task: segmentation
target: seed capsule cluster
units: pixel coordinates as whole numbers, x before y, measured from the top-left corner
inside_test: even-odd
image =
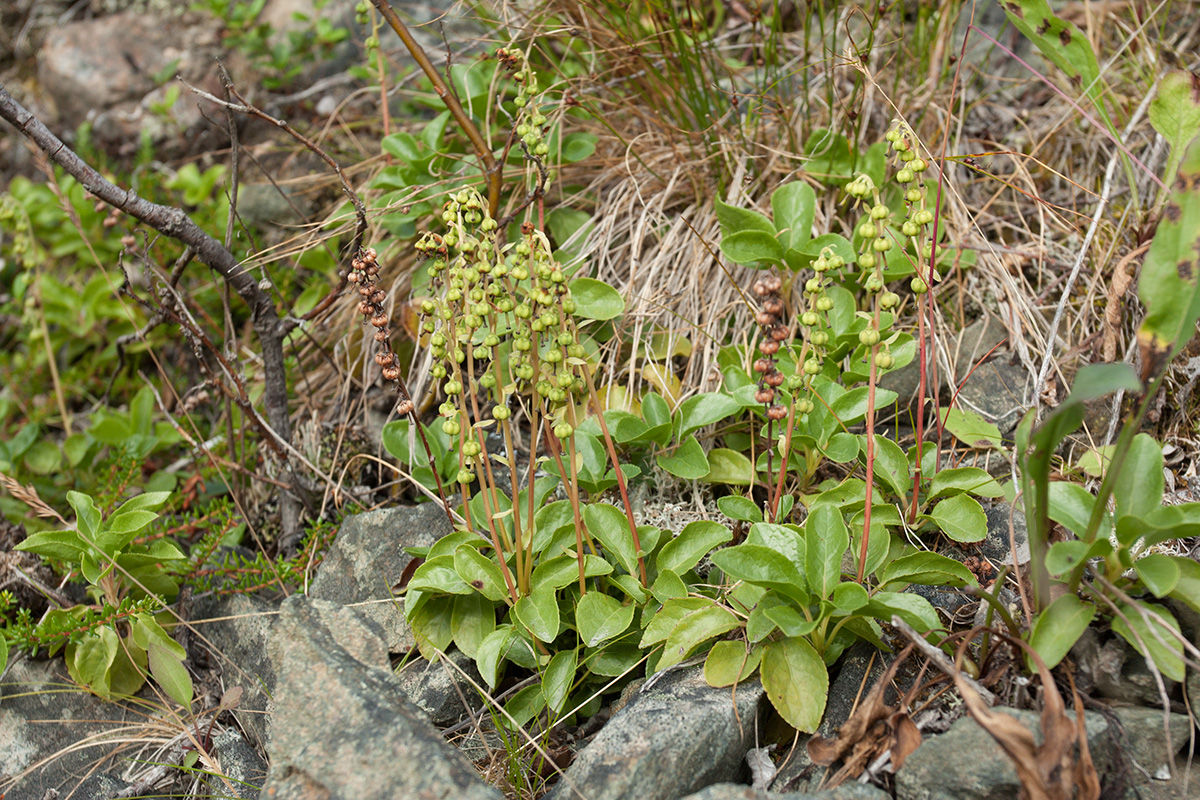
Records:
[[[377,251],[373,248],[361,249],[352,262],[351,270],[347,276],[347,282],[356,287],[360,298],[357,309],[375,330],[373,337],[381,349],[373,356],[384,378],[395,385],[402,398],[396,411],[403,416],[413,413],[414,404],[403,385],[398,358],[392,350],[390,342],[389,316],[384,305],[387,295],[379,285],[379,268]]]
[[[541,91],[536,73],[530,68],[525,53],[518,49],[499,48],[496,53],[502,67],[512,72],[514,81],[519,87],[514,103],[522,112],[515,130],[517,136],[530,155],[538,157],[547,156],[549,149],[544,137],[544,129],[548,121],[546,116],[539,109],[539,98]]]
[[[511,414],[509,399],[515,394],[530,394],[546,415],[559,418],[552,430],[562,440],[572,435],[574,429],[562,416],[574,394],[583,390],[584,349],[578,340],[574,316],[577,308],[565,274],[552,255],[547,238],[530,223],[523,224],[520,238],[500,251],[496,240],[498,227],[477,190],[465,188],[453,194],[442,210],[446,234],[424,233],[415,248],[427,261],[434,296],[420,304],[421,322],[434,362],[430,373],[439,380],[446,399],[439,407],[443,431],[463,441],[460,481],[469,482],[479,454],[476,440],[466,436],[479,392],[487,393],[495,402],[490,414],[497,423],[504,424]],[[477,419],[476,425],[491,422]]]
[[[785,382],[785,377],[776,367],[775,358],[783,342],[789,338],[790,330],[783,320],[785,305],[781,295],[782,281],[777,275],[764,275],[755,282],[753,290],[760,303],[760,309],[755,316],[762,335],[759,345],[761,356],[754,363],[754,371],[760,375],[755,400],[767,406],[766,412],[769,419],[777,421],[786,418],[787,410],[776,402],[776,390]]]
[[[899,223],[900,237],[896,237],[891,209],[881,201],[880,192],[868,176],[860,175],[846,186],[847,193],[864,204],[867,213],[855,230],[861,243],[856,261],[864,272],[861,283],[880,311],[892,311],[899,306],[901,299],[898,294],[887,289],[884,276],[888,255],[898,238],[901,244],[907,241],[919,252],[922,260],[928,258],[928,249],[921,251],[923,235],[934,217],[926,207],[926,189],[916,178],[928,168],[928,163],[917,155],[915,148],[915,136],[905,124],[896,122],[885,136],[896,158],[897,167],[892,178],[904,187],[905,219]],[[875,313],[859,336],[860,344],[867,348],[877,367],[887,370],[895,365],[895,359],[889,351],[890,340],[883,340],[879,327],[879,314]],[[927,283],[918,276],[911,281],[910,287],[916,295],[927,291]]]

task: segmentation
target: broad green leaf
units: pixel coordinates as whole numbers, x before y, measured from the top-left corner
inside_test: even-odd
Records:
[[[498,627],[481,641],[477,650],[476,663],[481,675],[490,689],[494,690],[501,674],[500,668],[506,657],[515,633],[511,625],[504,625]]]
[[[631,574],[638,574],[637,558],[627,517],[622,511],[611,505],[603,503],[590,503],[584,509],[583,516],[587,529],[595,539],[601,543],[606,554],[615,559]]]
[[[1119,540],[1126,544],[1130,544],[1139,538],[1143,539],[1144,546],[1149,546],[1172,539],[1193,537],[1200,535],[1200,503],[1193,502],[1170,506],[1163,506],[1156,508],[1141,519],[1123,518],[1118,520],[1116,533]]]
[[[39,475],[49,475],[58,471],[62,463],[62,450],[52,442],[44,440],[36,441],[24,454],[23,460],[26,467],[32,472]]]
[[[35,533],[28,536],[21,542],[13,547],[14,550],[29,552],[45,557],[74,563],[78,563],[82,556],[89,548],[74,530]]]
[[[578,277],[570,282],[571,296],[575,300],[578,315],[586,319],[607,320],[620,316],[624,311],[624,301],[619,292],[608,284],[592,278]]]
[[[100,512],[96,507],[93,499],[88,495],[74,491],[67,491],[67,498],[68,502],[76,512],[78,529],[85,539],[92,540],[99,529],[101,518]]]
[[[866,605],[870,599],[868,592],[862,585],[852,582],[844,582],[836,586],[831,594],[830,601],[836,611],[843,614],[853,613]]]
[[[841,566],[843,557],[849,545],[849,535],[841,511],[832,505],[824,504],[811,510],[805,524],[806,562],[806,576],[810,590],[820,599],[827,599],[841,580]]]
[[[116,514],[109,518],[105,526],[106,533],[122,536],[135,535],[159,517],[157,513],[141,510],[135,510]]]
[[[701,520],[692,522],[685,526],[678,536],[667,542],[659,552],[656,563],[658,570],[668,570],[681,575],[696,566],[702,558],[719,545],[726,543],[732,538],[732,532],[725,526],[714,522]]]
[[[454,594],[469,594],[476,591],[460,577],[456,569],[454,556],[446,555],[436,557],[428,560],[416,569],[408,585],[408,591],[419,590],[433,593]]]
[[[697,394],[684,401],[679,408],[680,427],[679,436],[684,436],[698,429],[725,419],[741,411],[741,405],[727,394],[719,392]]]
[[[875,434],[875,477],[887,485],[896,497],[905,499],[911,482],[911,476],[907,456],[897,443],[881,435]]]
[[[802,574],[806,568],[806,541],[803,529],[794,525],[784,525],[773,523],[755,523],[751,527],[746,540],[746,544],[762,545],[782,555],[795,566],[798,572]]]
[[[738,451],[726,448],[715,448],[707,454],[709,470],[703,479],[706,483],[745,486],[752,485],[755,481],[754,467],[745,455]]]
[[[1174,591],[1181,578],[1181,571],[1180,564],[1182,559],[1159,553],[1153,553],[1134,561],[1134,568],[1141,582],[1158,598],[1164,597]]]
[[[1047,573],[1055,576],[1065,574],[1087,560],[1094,557],[1106,557],[1112,553],[1112,547],[1107,538],[1101,538],[1091,543],[1079,540],[1072,540],[1054,543],[1048,550],[1045,561]]]
[[[1096,500],[1095,496],[1077,483],[1065,481],[1050,482],[1047,487],[1049,502],[1049,519],[1062,525],[1077,536],[1083,536],[1086,531]]]
[[[776,226],[762,213],[728,204],[716,197],[714,204],[717,217],[721,227],[722,237],[729,236],[744,231],[759,231],[774,235]]]
[[[879,570],[878,575],[880,586],[885,587],[890,583],[900,583],[956,587],[978,584],[975,576],[960,562],[936,553],[922,551],[898,558],[890,562]]]
[[[1179,558],[1177,564],[1180,574],[1179,579],[1169,597],[1189,606],[1193,611],[1200,612],[1200,563],[1187,558]]]
[[[515,617],[531,634],[542,642],[550,643],[558,636],[560,620],[557,600],[554,590],[548,587],[542,587],[520,599],[514,607]]]
[[[754,523],[763,521],[762,511],[753,501],[748,498],[737,495],[728,495],[717,500],[718,507],[723,514],[731,519]]]
[[[1167,185],[1173,182],[1179,165],[1190,142],[1200,135],[1200,82],[1193,73],[1177,69],[1164,75],[1159,83],[1157,94],[1148,107],[1148,117],[1153,127],[1171,145],[1166,168],[1162,174]]]
[[[83,636],[75,646],[68,661],[69,666],[73,666],[72,675],[81,683],[91,688],[104,698],[110,697],[109,670],[115,659],[120,645],[116,634],[110,627],[102,626]]]
[[[740,623],[737,617],[726,608],[714,604],[685,615],[676,625],[665,640],[662,655],[656,666],[656,672],[664,670],[681,662],[697,647],[701,644],[739,627]]]
[[[782,262],[785,250],[773,233],[751,230],[747,230],[721,237],[720,248],[722,253],[735,264],[746,265],[762,262],[777,264]]]
[[[503,601],[508,595],[507,584],[497,563],[485,556],[474,546],[464,543],[455,550],[453,560],[455,570],[462,580],[489,600],[495,602]]]
[[[821,658],[806,640],[792,638],[769,643],[765,646],[760,668],[762,684],[772,704],[787,723],[803,733],[814,733],[819,725],[824,713],[829,683],[827,670]]]
[[[598,650],[589,649],[585,652],[584,663],[591,674],[596,676],[615,677],[626,675],[636,667],[645,657],[643,651],[634,644],[614,642]]]
[[[623,605],[615,598],[598,591],[590,591],[579,599],[576,609],[576,629],[585,645],[593,647],[622,633],[629,627],[636,608],[631,604]]]
[[[933,509],[929,516],[949,538],[961,543],[969,543],[981,541],[987,536],[987,519],[986,514],[978,501],[966,495],[957,495],[940,501]]]
[[[687,435],[671,455],[660,455],[656,457],[656,461],[660,468],[674,476],[689,480],[701,479],[709,473],[710,467],[702,447],[693,435]]]
[[[825,446],[820,448],[823,455],[830,460],[837,463],[848,463],[857,459],[862,449],[863,439],[858,435],[839,431],[831,436]]]
[[[945,429],[963,444],[976,449],[1003,448],[1003,443],[999,430],[996,425],[987,421],[981,416],[973,412],[955,408],[944,409],[942,417]]]
[[[805,616],[793,605],[777,605],[763,609],[765,614],[779,629],[787,637],[804,637],[813,632],[823,621],[819,618],[809,618]]]
[[[661,570],[655,579],[651,588],[651,593],[658,602],[665,602],[671,599],[685,597],[689,594],[687,586],[680,577],[679,574],[669,570]]]
[[[417,607],[415,611],[408,616],[408,621],[421,653],[427,659],[432,660],[438,651],[444,651],[453,640],[453,625],[452,620],[454,597],[432,597]],[[409,592],[413,591],[410,581]]]
[[[561,151],[563,163],[575,163],[587,159],[594,153],[599,140],[596,135],[585,132],[573,132],[563,138]]]
[[[1148,311],[1137,334],[1145,373],[1157,376],[1194,335],[1196,322],[1200,317],[1200,181],[1200,136],[1188,147],[1162,212],[1155,236],[1145,257],[1138,282],[1138,296]]]
[[[707,683],[717,689],[735,685],[749,679],[761,662],[763,649],[759,647],[748,648],[745,642],[724,640],[715,643],[709,653],[704,666],[704,675]]]
[[[145,492],[132,498],[121,505],[113,514],[118,515],[125,512],[136,511],[155,511],[162,507],[170,498],[171,492],[167,491],[159,491],[157,492]]]
[[[940,623],[936,611],[926,598],[915,594],[881,591],[875,593],[865,608],[870,615],[888,624],[893,614],[897,615],[906,622],[922,633],[939,628]]]
[[[986,497],[999,497],[1003,495],[1003,489],[985,470],[975,467],[944,469],[936,473],[931,482],[929,500],[933,500],[943,496],[965,493]]]
[[[547,708],[555,715],[560,714],[569,695],[574,682],[578,659],[578,655],[575,649],[559,651],[551,659],[542,675],[541,686]]]
[[[1052,669],[1060,663],[1089,625],[1096,614],[1097,608],[1089,603],[1085,603],[1072,593],[1060,597],[1037,616],[1031,635],[1030,644],[1045,663],[1046,667]]]
[[[775,589],[805,605],[809,602],[804,578],[790,560],[776,551],[760,545],[744,543],[735,547],[722,549],[713,553],[711,559],[726,575],[736,580],[741,580],[767,588]]]
[[[454,596],[451,620],[454,642],[462,652],[472,659],[476,658],[482,641],[496,629],[496,608],[492,601],[479,594]]]
[[[541,561],[535,568],[531,577],[531,587],[535,589],[545,586],[555,589],[578,583],[579,572],[577,559],[573,556],[564,555]],[[600,557],[586,554],[584,565],[584,578],[612,574],[613,566]]]
[[[713,605],[713,601],[707,598],[695,597],[686,597],[667,601],[651,618],[644,631],[639,647],[644,648],[651,646],[666,639],[675,626],[686,615],[697,610]]]
[[[1163,459],[1161,446],[1148,434],[1140,433],[1133,438],[1126,456],[1125,461],[1115,478],[1113,490],[1117,516],[1142,517],[1161,505],[1164,488]]]
[[[1113,617],[1112,630],[1122,637],[1142,655],[1151,659],[1156,667],[1167,677],[1181,683],[1185,676],[1182,645],[1179,639],[1179,626],[1173,615],[1164,607],[1155,604],[1135,601],[1136,608],[1124,603],[1117,603],[1122,615]],[[1148,619],[1143,619],[1138,610],[1147,613]]]
[[[190,674],[179,656],[157,642],[153,642],[147,650],[149,672],[166,694],[190,712],[193,698],[193,686]]]
[[[167,633],[150,614],[140,614],[136,616],[132,631],[134,643],[143,650],[148,650],[153,644],[175,655],[176,658],[182,660],[187,658],[186,650]]]
[[[545,708],[545,696],[540,685],[533,684],[517,691],[505,704],[505,710],[506,714],[501,723],[506,729],[523,728]]]
[[[781,185],[772,193],[771,200],[774,227],[784,248],[797,248],[809,240],[812,230],[816,206],[816,196],[812,187],[803,181],[796,180]]]

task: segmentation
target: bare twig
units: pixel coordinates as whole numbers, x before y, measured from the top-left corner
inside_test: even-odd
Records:
[[[502,177],[502,168],[476,125],[471,119],[421,46],[412,35],[405,24],[386,0],[371,0],[433,85],[435,91],[445,104],[456,122],[466,134],[482,163],[488,188],[488,202],[489,214],[495,219],[498,215]]]

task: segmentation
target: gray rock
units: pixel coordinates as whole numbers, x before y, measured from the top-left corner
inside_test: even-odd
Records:
[[[213,739],[214,750],[220,769],[220,775],[227,779],[232,792],[228,788],[225,781],[212,777],[204,779],[208,787],[203,794],[216,800],[250,800],[258,798],[267,772],[267,763],[236,729],[226,728]]]
[[[1135,764],[1128,774],[1134,778],[1134,785],[1140,787],[1151,785],[1163,789],[1173,783],[1183,784],[1183,770],[1178,760],[1180,756],[1186,757],[1191,729],[1191,723],[1185,714],[1169,713],[1169,728],[1171,736],[1171,751],[1168,753],[1162,710],[1143,707],[1124,707],[1111,709],[1120,724],[1122,738],[1116,750]],[[1170,781],[1147,781],[1142,769],[1154,776],[1165,764],[1174,778]],[[1110,758],[1098,758],[1097,763],[1112,767]],[[1194,787],[1197,781],[1194,776],[1190,781]]]
[[[417,657],[398,673],[401,687],[413,703],[428,715],[432,724],[441,728],[448,727],[457,723],[467,714],[464,699],[472,712],[481,709],[483,702],[477,692],[463,676],[463,672],[478,685],[484,685],[474,661],[456,648],[452,648],[444,655],[454,666],[440,661],[427,661]]]
[[[1143,656],[1136,652],[1124,639],[1114,635],[1102,641],[1095,629],[1088,629],[1072,647],[1071,654],[1078,666],[1078,676],[1081,686],[1108,700],[1135,705],[1154,706],[1162,703],[1157,683]],[[1172,692],[1176,684],[1164,675],[1163,679],[1167,694]]]
[[[946,733],[927,738],[907,760],[895,778],[896,800],[1009,800],[1018,796],[1020,783],[1012,763],[992,737],[969,716],[955,722]],[[1098,756],[1108,725],[1100,715],[1088,712],[1085,719],[1089,745],[1094,758]],[[1039,714],[1031,711],[999,709],[1003,713],[1015,717],[1032,730],[1037,741],[1041,742]]]
[[[267,711],[275,686],[275,672],[267,653],[267,643],[279,604],[252,595],[237,594],[228,596],[199,598],[196,603],[192,621],[199,643],[208,650],[214,662],[220,666],[226,687],[241,686],[244,692],[240,705],[233,713],[253,744],[264,749],[270,737],[271,721]]]
[[[581,797],[591,800],[671,800],[719,781],[737,780],[744,770],[744,755],[756,742],[758,715],[766,695],[757,681],[738,686],[735,697],[732,690],[708,687],[699,668],[667,674],[648,691],[635,693],[626,706],[617,713],[576,758],[550,796],[556,800]]]
[[[333,545],[320,566],[310,588],[309,596],[345,605],[360,604],[362,613],[379,624],[384,631],[389,652],[405,652],[416,646],[404,617],[400,600],[394,598],[393,588],[412,559],[403,549],[409,547],[428,546],[452,530],[443,508],[431,502],[411,507],[399,507],[372,511],[346,518]]]
[[[408,700],[390,669],[384,637],[378,626],[352,609],[295,595],[284,602],[268,648],[278,677],[270,749],[270,768],[262,796],[278,800],[308,800],[312,798],[359,800],[459,798],[466,800],[500,800],[501,794],[481,781],[466,759],[449,745]]]
[[[98,759],[102,770],[113,765],[105,760],[114,747],[105,734],[123,725],[137,724],[145,715],[132,704],[104,702],[94,695],[79,688],[70,680],[61,656],[49,661],[37,661],[22,657],[10,666],[0,687],[0,793],[10,800],[39,799],[50,789],[56,789],[64,795],[79,788]],[[125,784],[117,779],[95,775],[94,780],[74,796],[82,798],[98,797],[100,792]],[[84,740],[90,740],[91,746],[77,747]]]
[[[292,225],[303,222],[311,210],[311,201],[304,195],[287,187],[277,187],[269,183],[240,185],[238,193],[238,214],[247,225],[261,228],[271,225]]]
[[[1117,724],[1111,726],[1103,714],[1086,711],[1085,720],[1089,748],[1103,789],[1116,792],[1123,785],[1126,791],[1111,796],[1128,798],[1183,798],[1184,769],[1182,756],[1189,744],[1190,720],[1183,714],[1170,714],[1173,754],[1169,762],[1163,729],[1164,718],[1160,709],[1127,707],[1111,709],[1110,714]],[[1011,762],[988,733],[969,717],[957,721],[946,734],[927,738],[896,776],[896,800],[955,800],[966,797],[976,800],[1000,800],[1017,796],[1019,781]],[[1031,711],[999,709],[1019,720],[1033,731],[1037,742],[1041,742],[1040,715]],[[1149,778],[1170,763],[1172,780],[1153,780]]]
[[[192,77],[207,68],[208,54],[201,45],[215,44],[215,21],[202,30],[166,24],[153,17],[127,12],[104,17],[74,21],[56,27],[48,34],[38,55],[38,76],[44,95],[53,99],[60,122],[73,128],[93,115],[126,101],[138,101],[156,88],[154,78],[175,62],[175,69]]]
[[[890,795],[883,790],[873,786],[855,783],[849,783],[833,789],[816,791],[811,793],[772,793],[737,784],[722,783],[710,786],[680,800],[890,800]]]

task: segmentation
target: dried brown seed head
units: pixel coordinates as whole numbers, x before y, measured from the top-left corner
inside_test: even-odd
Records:
[[[773,402],[775,398],[775,393],[774,389],[768,388],[757,389],[754,396],[757,403],[768,404]]]
[[[366,301],[362,301],[357,306],[359,313],[365,316],[372,315],[375,311],[374,305]]]
[[[387,315],[382,313],[376,315],[371,318],[371,324],[378,328],[382,328],[388,326],[389,319]]]
[[[780,325],[771,329],[770,334],[770,338],[778,342],[785,341],[789,335],[789,331],[787,327],[782,325]]]
[[[375,341],[381,343],[387,341],[390,335],[390,331],[386,328],[381,328],[375,332],[374,337]]]
[[[782,314],[784,310],[784,303],[778,296],[771,296],[764,299],[763,304],[763,310],[769,314],[777,316]]]
[[[783,384],[785,378],[783,374],[777,370],[776,370],[763,375],[763,382],[769,386],[777,388]]]
[[[394,356],[391,352],[385,351],[377,352],[374,358],[377,364],[384,367],[391,365],[394,361]]]
[[[778,319],[775,315],[764,310],[763,310],[756,313],[755,319],[760,326],[767,327],[771,326],[777,323]]]
[[[382,369],[382,374],[385,379],[389,381],[395,381],[399,379],[400,375],[400,368],[393,366],[389,366]]]
[[[396,410],[399,415],[404,416],[411,414],[414,410],[414,404],[410,399],[405,399],[400,402]]]
[[[776,354],[780,348],[779,342],[773,339],[765,339],[760,342],[759,347],[760,351],[765,355],[771,356]]]
[[[766,373],[772,370],[773,366],[770,360],[764,358],[760,358],[755,361],[753,368],[756,373]]]
[[[768,418],[774,421],[780,421],[786,418],[787,414],[787,410],[781,405],[774,405],[767,409],[767,414]]]

